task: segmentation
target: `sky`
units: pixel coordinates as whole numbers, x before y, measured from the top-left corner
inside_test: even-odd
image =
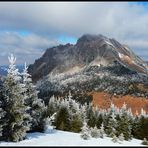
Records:
[[[110,38],[113,38],[120,42],[120,43],[128,45],[133,51],[143,59],[148,61],[148,2],[0,2],[0,65],[8,65],[8,56],[12,53],[16,56],[18,65],[26,63],[29,64],[33,64],[35,60],[42,56],[46,49],[60,44],[64,44],[68,43],[75,44],[78,38],[85,34],[101,34]]]

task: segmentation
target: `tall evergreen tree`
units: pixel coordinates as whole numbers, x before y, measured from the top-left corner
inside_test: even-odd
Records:
[[[86,122],[84,122],[83,125],[81,132],[81,136],[80,134],[81,138],[83,138],[85,140],[86,140],[90,139],[91,135],[91,132]]]
[[[54,96],[54,94],[50,99],[48,103],[47,110],[47,114],[49,117],[52,116],[56,111],[57,113],[58,108],[57,104],[57,100]]]
[[[145,138],[147,138],[148,140],[148,117],[143,115],[139,115],[141,116],[135,118],[134,121],[134,123],[132,127],[134,127],[132,129],[132,133],[134,137],[142,140]]]
[[[96,123],[96,120],[95,111],[94,111],[92,103],[90,103],[87,108],[86,111],[87,123],[89,127],[95,127]]]
[[[116,116],[114,112],[112,112],[109,118],[109,119],[106,131],[109,136],[112,137],[115,135],[116,135],[117,131],[116,132],[117,127],[117,123]]]
[[[5,140],[10,141],[19,141],[24,139],[26,135],[26,131],[30,130],[29,129],[29,126],[27,121],[26,119],[30,116],[26,113],[27,109],[27,108],[24,103],[25,101],[25,99],[23,95],[24,91],[23,85],[21,83],[21,78],[20,74],[15,66],[16,59],[12,54],[10,55],[12,56],[8,57],[10,64],[8,69],[8,73],[4,81],[3,88],[4,86],[4,90],[5,104],[4,109],[6,113],[6,115],[4,121],[6,118],[6,124],[3,128],[3,137],[5,137]]]
[[[66,105],[62,105],[58,112],[57,113],[56,117],[55,121],[56,119],[55,124],[56,128],[62,130],[66,131],[70,131],[71,127],[71,116],[68,109]]]
[[[3,140],[3,128],[5,124],[5,120],[4,120],[6,112],[4,110],[4,100],[2,99],[4,99],[2,91],[3,89],[0,85],[0,140]]]
[[[27,69],[28,69],[25,62],[25,66],[22,74],[23,78],[23,82],[25,90],[26,101],[25,104],[29,107],[30,107],[29,111],[27,112],[29,113],[31,117],[30,120],[31,124],[30,131],[36,131],[43,132],[44,130],[46,114],[46,108],[44,103],[43,100],[39,99],[38,96],[38,90],[37,92],[36,87],[32,82],[31,75],[29,74]]]
[[[126,141],[127,140],[128,140],[132,138],[132,133],[131,135],[132,129],[132,117],[131,117],[129,113],[128,115],[128,111],[126,107],[126,104],[124,103],[120,111],[119,118],[117,122],[118,123],[117,126],[117,136],[120,136],[118,135],[123,134]]]

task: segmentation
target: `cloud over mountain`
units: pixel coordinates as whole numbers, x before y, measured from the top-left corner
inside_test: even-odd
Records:
[[[31,52],[35,54],[42,51],[43,49],[58,43],[59,36],[68,36],[77,38],[86,33],[95,34],[102,34],[112,38],[114,38],[124,43],[129,45],[138,54],[146,58],[148,55],[148,46],[147,42],[148,32],[147,25],[148,27],[148,9],[142,5],[137,3],[119,2],[0,2],[0,18],[1,22],[0,24],[1,40],[4,37],[6,41],[2,40],[0,44],[1,55],[4,55],[3,51],[16,51],[20,52],[20,46],[23,46],[23,52]],[[23,37],[11,32],[16,32],[19,34],[19,30],[26,30],[30,32],[29,36]],[[5,34],[8,30],[10,32],[9,37]]]

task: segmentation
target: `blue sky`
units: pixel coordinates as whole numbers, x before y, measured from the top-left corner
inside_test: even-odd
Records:
[[[7,56],[11,53],[13,53],[16,55],[18,64],[23,64],[26,60],[30,64],[32,63],[44,53],[47,48],[61,44],[72,43],[70,44],[75,44],[78,38],[85,34],[102,34],[110,38],[114,38],[123,44],[127,44],[135,53],[144,59],[148,61],[148,19],[148,2],[82,2],[19,2],[0,2],[0,21],[1,19],[0,28],[0,65],[8,64]]]

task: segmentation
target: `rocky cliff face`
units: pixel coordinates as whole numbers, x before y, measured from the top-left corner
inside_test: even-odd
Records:
[[[31,74],[34,81],[37,81],[45,76],[49,74],[56,74],[68,72],[68,71],[73,72],[78,71],[86,67],[91,66],[107,66],[112,64],[117,61],[119,63],[124,67],[128,68],[130,70],[140,73],[147,74],[147,70],[146,63],[139,57],[132,52],[132,50],[116,41],[115,39],[110,39],[102,35],[91,35],[87,34],[80,37],[75,45],[70,44],[62,45],[61,45],[47,49],[43,56],[35,61],[35,63],[29,66],[29,73]]]

